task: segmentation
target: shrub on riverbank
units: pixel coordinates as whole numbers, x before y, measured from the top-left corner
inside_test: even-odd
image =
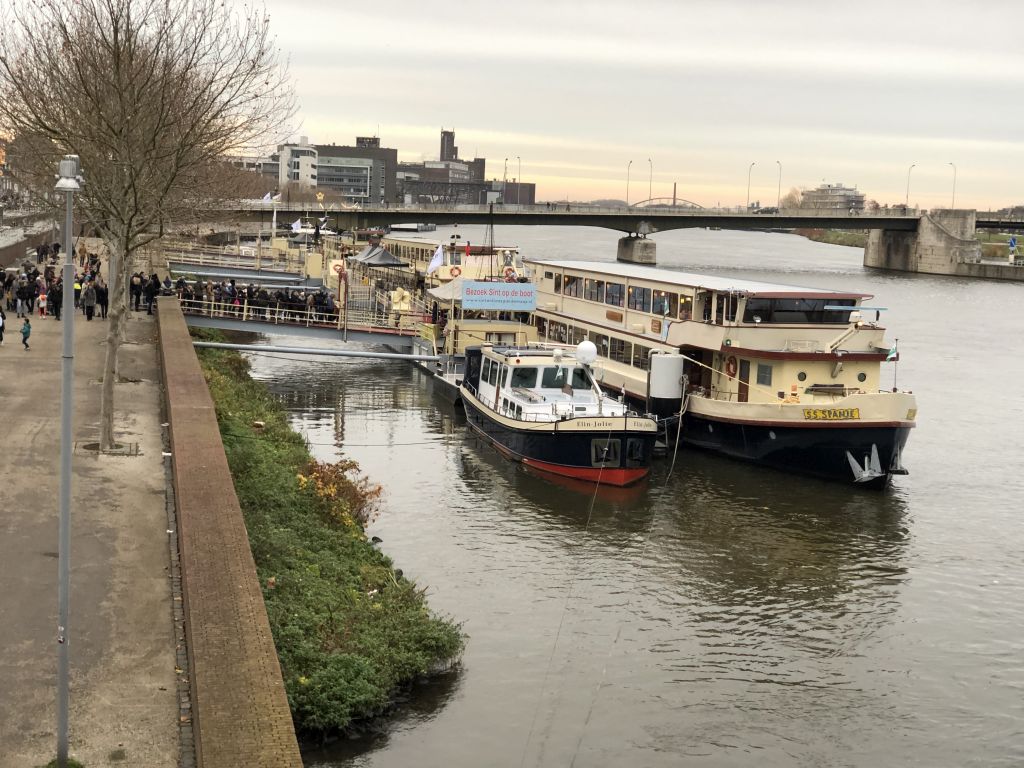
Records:
[[[361,477],[354,461],[324,464],[312,460],[302,437],[289,428],[285,413],[263,385],[249,378],[247,361],[235,352],[203,350],[199,356],[214,402],[226,452],[245,520],[285,681],[288,698],[297,727],[310,731],[337,731],[387,710],[396,692],[421,677],[450,664],[460,654],[465,640],[458,626],[429,612],[422,589],[396,573],[391,561],[366,540],[363,527],[375,511],[380,489]]]

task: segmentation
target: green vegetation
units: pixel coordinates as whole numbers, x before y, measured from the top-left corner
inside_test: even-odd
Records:
[[[794,234],[800,235],[814,241],[837,245],[863,248],[867,245],[868,236],[866,232],[860,231],[821,229],[802,229],[794,229]]]
[[[202,350],[200,359],[216,408],[219,425],[247,528],[282,669],[289,702],[297,727],[307,731],[337,731],[387,710],[397,692],[421,677],[448,667],[457,661],[465,643],[460,627],[429,612],[422,590],[396,572],[390,560],[367,541],[363,526],[373,515],[381,489],[360,477],[354,461],[325,464],[313,461],[301,436],[290,429],[284,412],[263,385],[249,378],[247,361],[234,351]]]
[[[982,257],[989,259],[1006,259],[1009,252],[1009,240],[1010,234],[1006,232],[978,231],[975,236],[982,245]]]

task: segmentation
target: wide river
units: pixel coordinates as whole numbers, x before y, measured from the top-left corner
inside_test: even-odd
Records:
[[[912,389],[918,397],[919,419],[903,458],[910,472],[881,494],[765,470],[683,449],[673,470],[661,460],[644,487],[592,494],[554,484],[507,462],[469,434],[462,415],[433,393],[428,378],[402,362],[253,356],[254,371],[278,395],[320,458],[352,457],[385,492],[381,513],[369,530],[402,570],[428,592],[432,608],[461,622],[469,640],[460,670],[420,688],[372,735],[306,753],[308,766],[479,768],[483,766],[1020,766],[1024,759],[1024,284],[884,273],[863,269],[860,250],[819,244],[786,234],[684,230],[657,235],[659,266],[816,287],[862,290],[874,294],[890,339],[898,337],[902,361],[884,368],[883,385]],[[596,229],[503,227],[496,240],[520,247],[526,258],[614,259],[617,233]],[[482,228],[460,227],[463,240],[484,243]],[[447,242],[448,228],[423,237]],[[275,343],[304,344],[282,336]]]

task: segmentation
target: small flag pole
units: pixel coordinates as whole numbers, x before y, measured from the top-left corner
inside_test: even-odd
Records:
[[[896,354],[894,358],[894,366],[893,391],[896,392],[897,390],[897,372],[899,359],[898,346],[898,337],[894,341],[894,349],[896,350]]]

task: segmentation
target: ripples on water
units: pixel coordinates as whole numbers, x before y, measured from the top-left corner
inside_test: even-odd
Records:
[[[1004,385],[1024,372],[1018,356],[1006,355],[1004,341],[1020,352],[1021,320],[986,317],[999,303],[1019,302],[1023,286],[865,272],[856,252],[778,235],[697,231],[659,235],[661,264],[785,282],[874,291],[901,339],[900,384],[919,391],[921,420],[906,451],[912,474],[883,495],[776,473],[682,449],[673,476],[663,461],[640,488],[592,490],[553,482],[507,462],[468,434],[461,414],[433,395],[428,379],[405,364],[372,361],[282,360],[254,355],[255,372],[278,394],[321,458],[337,457],[341,448],[386,488],[384,512],[372,528],[398,566],[428,589],[432,607],[463,622],[470,637],[462,671],[420,688],[379,734],[306,754],[310,766],[564,766],[578,766],[1017,765],[1024,762],[1021,608],[1020,448],[1021,398]],[[604,232],[535,230],[509,237],[534,256],[603,258],[616,239]],[[996,369],[1006,377],[977,375]]]

